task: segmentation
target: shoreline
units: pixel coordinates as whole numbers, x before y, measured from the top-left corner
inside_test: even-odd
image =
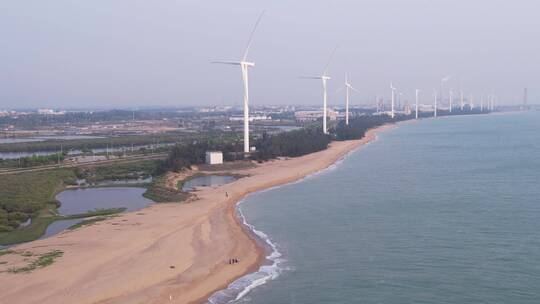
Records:
[[[259,256],[257,263],[251,266],[251,270],[235,278],[230,279],[225,285],[226,287],[212,291],[189,304],[205,303],[214,295],[219,292],[228,289],[230,285],[238,280],[250,275],[260,270],[261,267],[267,265],[270,261],[266,254],[271,253],[270,249],[270,245],[253,231],[254,227],[246,225],[244,216],[240,210],[240,204],[249,196],[264,191],[268,191],[276,188],[303,181],[305,179],[324,172],[328,170],[333,166],[338,164],[339,162],[358,149],[377,139],[377,134],[391,128],[397,127],[397,124],[386,124],[367,131],[364,137],[358,140],[342,141],[345,142],[355,142],[356,144],[334,155],[335,159],[322,168],[317,169],[310,173],[267,187],[262,187],[259,189],[246,193],[237,200],[236,203],[232,204],[233,208],[231,212],[233,212],[237,223],[257,246],[257,251]]]
[[[206,188],[195,192],[197,199],[189,203],[181,204],[175,203],[155,204],[135,212],[123,214],[115,218],[76,230],[62,233],[53,237],[16,246],[12,249],[36,252],[59,249],[64,251],[64,256],[51,265],[28,274],[0,273],[0,292],[5,300],[11,303],[38,303],[42,304],[64,302],[91,303],[204,303],[216,292],[225,289],[236,280],[259,270],[266,261],[266,251],[261,240],[243,223],[236,206],[249,194],[298,181],[328,168],[353,151],[376,139],[378,133],[395,125],[385,125],[368,131],[363,139],[331,143],[328,149],[296,158],[272,160],[252,168],[236,170],[231,172],[249,175],[234,182],[214,188]],[[233,265],[227,264],[227,258],[239,258],[239,263]]]

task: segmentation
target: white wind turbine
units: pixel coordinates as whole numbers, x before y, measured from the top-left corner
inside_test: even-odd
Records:
[[[346,95],[346,115],[345,122],[347,126],[349,123],[349,104],[350,90],[355,90],[353,91],[360,92],[356,89],[349,83],[348,77],[346,74],[345,82],[344,87],[345,85]]]
[[[482,113],[484,106],[484,96],[482,93],[481,98],[480,106],[480,110]]]
[[[327,129],[327,80],[331,79],[332,78],[327,75],[327,71],[333,56],[337,48],[336,46],[332,52],[325,68],[322,75],[320,76],[303,76],[299,78],[306,79],[317,79],[322,80],[323,88],[323,132],[324,134],[328,134]]]
[[[244,153],[250,153],[249,136],[249,101],[248,78],[248,67],[254,67],[255,63],[247,61],[247,57],[252,41],[255,32],[259,24],[261,19],[265,12],[263,11],[259,16],[251,33],[249,37],[247,45],[245,50],[243,56],[240,61],[215,61],[211,63],[213,63],[233,65],[237,65],[241,67],[244,89],[243,105],[244,123]]]
[[[434,117],[437,117],[437,91],[435,88],[433,92],[434,100]]]
[[[396,88],[394,87],[392,81],[390,86],[391,90],[391,118],[394,118],[395,116],[395,92]]]
[[[453,102],[453,90],[450,90],[449,93],[449,110],[450,114],[452,112]]]
[[[418,119],[418,115],[419,99],[419,91],[421,90],[417,89],[416,88],[415,95],[415,119]]]

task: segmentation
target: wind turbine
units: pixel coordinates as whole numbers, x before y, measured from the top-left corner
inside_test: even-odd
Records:
[[[437,117],[437,91],[435,88],[433,92],[434,94],[434,117]]]
[[[328,134],[327,129],[327,80],[331,79],[332,78],[327,75],[327,71],[333,56],[337,48],[336,46],[332,52],[325,68],[322,75],[320,76],[303,76],[299,78],[306,79],[317,79],[322,80],[323,88],[323,132],[324,134]]]
[[[469,101],[470,110],[473,110],[474,106],[473,100],[473,96],[471,93],[470,98],[470,103]]]
[[[450,80],[453,76],[449,75],[441,79],[440,90],[440,96],[441,103],[444,103],[443,96],[444,88],[444,84]]]
[[[418,119],[418,114],[419,98],[419,89],[416,89],[415,94],[415,119]]]
[[[237,65],[241,67],[243,83],[244,90],[243,103],[244,125],[244,153],[250,153],[249,136],[249,101],[248,78],[248,67],[254,67],[255,63],[247,61],[247,56],[256,30],[265,12],[264,10],[259,16],[251,33],[249,37],[247,45],[244,52],[243,56],[240,61],[215,61],[211,63],[213,63],[233,65]]]
[[[357,92],[360,92],[356,89],[349,83],[348,76],[346,75],[345,83],[346,97],[346,118],[345,122],[347,126],[349,123],[349,103],[350,91],[351,89]]]
[[[391,97],[391,118],[394,118],[395,116],[395,109],[394,111],[395,103],[395,92],[396,88],[394,87],[392,81],[390,87],[392,92]]]
[[[480,110],[482,113],[484,106],[484,96],[482,93],[481,98],[480,106]]]
[[[453,92],[451,89],[449,92],[449,110],[450,114],[452,112],[453,102]]]

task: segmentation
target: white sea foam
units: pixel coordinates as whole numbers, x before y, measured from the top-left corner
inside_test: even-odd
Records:
[[[270,250],[270,254],[266,256],[267,264],[261,266],[258,271],[246,275],[236,280],[225,289],[215,292],[208,300],[208,304],[234,303],[245,297],[250,291],[257,287],[265,284],[269,281],[278,278],[282,272],[290,269],[283,266],[285,259],[282,258],[282,255],[277,246],[268,235],[261,231],[256,229],[252,224],[248,223],[244,215],[241,210],[240,206],[249,195],[237,203],[237,211],[244,225],[261,240],[265,242]],[[296,181],[259,191],[253,194],[269,191],[281,187],[298,183],[310,178],[335,170],[348,157],[359,149],[353,149],[347,153],[327,168],[308,175]],[[362,146],[372,142],[370,141]]]
[[[286,268],[282,267],[284,260],[275,243],[263,232],[257,229],[247,221],[244,215],[239,207],[237,207],[237,211],[244,225],[261,240],[265,242],[270,251],[268,255],[266,256],[267,264],[261,266],[258,271],[246,275],[238,279],[229,285],[226,289],[216,292],[208,299],[208,303],[214,304],[221,303],[231,303],[239,300],[255,288],[264,284],[270,280],[276,279]],[[243,200],[236,205],[238,206],[245,201]]]

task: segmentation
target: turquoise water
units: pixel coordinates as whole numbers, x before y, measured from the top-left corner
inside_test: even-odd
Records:
[[[245,284],[262,285],[251,290],[238,301],[259,304],[282,303],[504,303],[540,303],[540,113],[450,117],[403,124],[396,128],[380,134],[378,140],[351,154],[337,166],[299,182],[249,196],[239,207],[249,223],[266,234],[282,256],[274,256],[273,263],[255,277],[244,278],[242,290],[247,291]]]

